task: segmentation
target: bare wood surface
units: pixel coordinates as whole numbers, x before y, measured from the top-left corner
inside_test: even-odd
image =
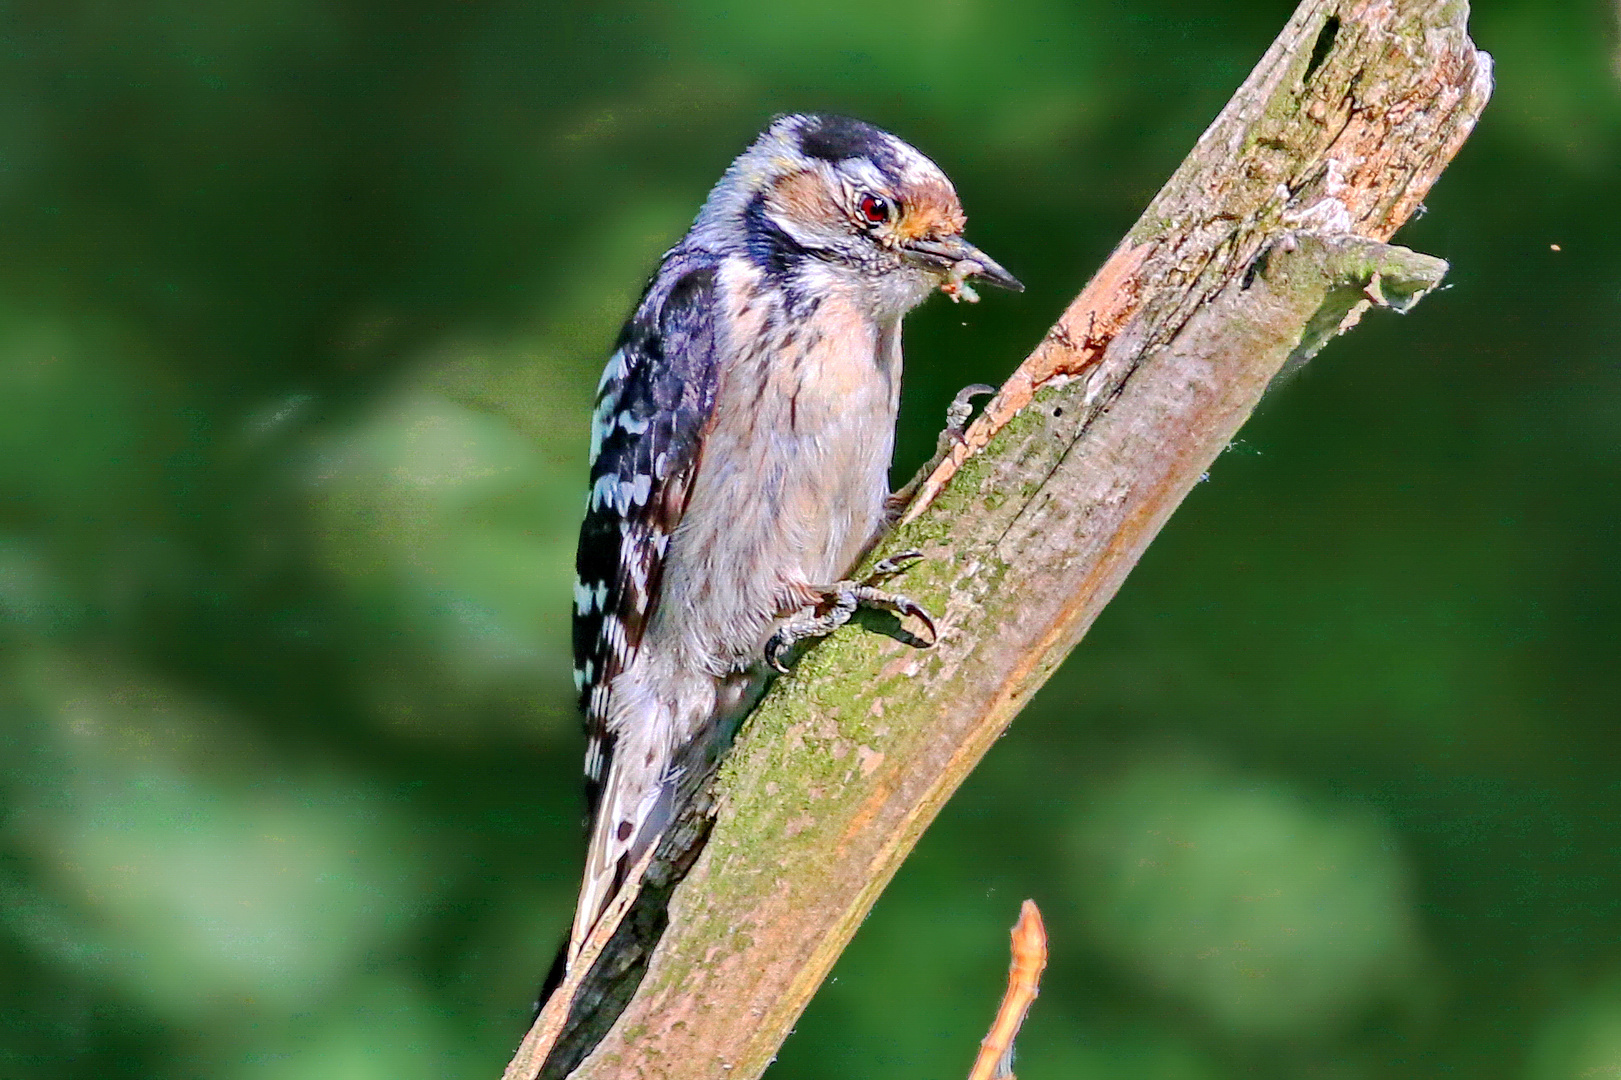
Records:
[[[1283,364],[1310,354],[1372,305],[1405,309],[1441,279],[1445,263],[1382,243],[1409,217],[1472,129],[1491,92],[1490,60],[1468,41],[1466,0],[1305,0],[1242,87],[1094,279],[1000,392],[959,448],[929,477],[888,550],[921,549],[929,556],[902,585],[936,614],[942,634],[936,649],[918,653],[880,634],[846,630],[808,655],[751,717],[717,783],[714,835],[669,906],[670,925],[630,1006],[573,1075],[581,1080],[759,1076],[879,893],[947,798],[1095,619],[1166,518],[1230,441]]]

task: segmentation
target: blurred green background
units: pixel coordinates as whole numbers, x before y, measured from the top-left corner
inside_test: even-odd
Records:
[[[0,10],[0,1079],[399,1080],[498,1076],[565,925],[577,880],[580,740],[570,701],[566,622],[592,390],[612,337],[658,255],[683,229],[720,170],[774,111],[815,108],[862,115],[917,143],[956,178],[980,243],[1030,285],[971,308],[933,302],[913,318],[898,475],[923,459],[954,390],[1008,373],[1136,216],[1285,21],[1289,0],[946,0],[730,6],[722,0],[553,5],[513,0],[245,0],[205,6],[167,0],[35,1]],[[1021,1043],[1021,1077],[1201,1080],[1228,1077],[1621,1077],[1621,758],[1617,524],[1621,503],[1621,102],[1614,8],[1597,0],[1482,0],[1473,33],[1498,58],[1497,100],[1402,241],[1453,261],[1452,285],[1406,318],[1373,317],[1275,392],[1173,521],[1089,637],[932,827],[784,1048],[776,1078],[963,1076],[999,995],[1018,901],[1037,898],[1054,940],[1054,961]]]

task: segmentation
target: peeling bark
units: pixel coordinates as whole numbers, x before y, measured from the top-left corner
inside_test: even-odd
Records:
[[[781,679],[746,725],[712,793],[718,813],[708,845],[669,902],[669,925],[629,1006],[573,1075],[580,1079],[758,1077],[892,874],[953,791],[1088,628],[1165,520],[1235,435],[1278,370],[1309,355],[1375,305],[1405,310],[1442,278],[1444,262],[1384,243],[1413,212],[1472,129],[1491,92],[1491,60],[1467,39],[1465,0],[1304,0],[1266,56],[1092,281],[925,483],[887,550],[921,549],[929,557],[904,578],[904,590],[936,613],[942,636],[935,649],[919,653],[882,634],[843,630]],[[577,1024],[575,1058],[596,1036]],[[509,1076],[535,1076],[533,1062],[515,1061]],[[863,616],[869,629],[894,624]]]

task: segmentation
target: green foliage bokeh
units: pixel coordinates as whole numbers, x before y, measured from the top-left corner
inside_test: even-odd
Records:
[[[819,108],[862,115],[916,142],[958,181],[975,239],[1030,286],[967,308],[933,302],[911,320],[898,476],[922,460],[956,388],[1005,376],[1121,235],[1288,17],[1288,0],[1000,0],[752,5],[262,0],[211,5],[127,1],[11,4],[0,15],[0,1000],[0,1078],[373,1079],[497,1076],[568,918],[578,867],[580,739],[571,703],[567,619],[591,394],[612,336],[658,254],[680,233],[720,170],[773,112]],[[1613,5],[1596,0],[1483,0],[1473,32],[1498,61],[1499,95],[1403,242],[1453,261],[1452,284],[1405,319],[1373,317],[1277,390],[1172,522],[1097,626],[931,829],[784,1048],[773,1076],[935,1078],[964,1073],[1000,992],[1008,930],[1025,895],[1043,905],[1055,956],[1021,1044],[1020,1076],[1179,1080],[1238,1076],[1621,1078],[1621,812],[1616,525],[1621,516],[1621,65]]]

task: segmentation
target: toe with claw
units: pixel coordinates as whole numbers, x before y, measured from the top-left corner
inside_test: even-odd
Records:
[[[901,594],[887,592],[863,583],[853,590],[860,606],[877,608],[916,618],[926,627],[929,633],[929,640],[917,647],[930,647],[938,641],[938,632],[931,615],[921,605]]]
[[[864,581],[864,585],[876,585],[903,572],[916,562],[924,558],[923,552],[916,550],[908,550],[879,560]]]
[[[967,422],[973,413],[973,398],[995,394],[996,388],[987,384],[973,384],[960,390],[946,410],[946,426],[941,435],[942,442],[948,439],[959,444],[963,442]]]
[[[938,631],[930,614],[919,604],[903,595],[886,591],[878,586],[924,557],[920,551],[906,551],[880,560],[869,575],[860,581],[847,580],[816,590],[821,598],[818,604],[802,609],[788,617],[769,638],[764,649],[765,661],[779,673],[788,673],[783,657],[798,641],[826,636],[847,622],[859,607],[876,608],[915,618],[925,626],[930,637],[927,642],[918,643],[918,647],[931,647],[938,639]]]
[[[951,452],[955,446],[966,445],[966,428],[973,411],[973,399],[997,393],[996,388],[987,384],[973,384],[960,390],[946,410],[946,426],[938,436],[936,452],[914,477],[888,498],[887,512],[891,525],[899,519],[922,483]]]

